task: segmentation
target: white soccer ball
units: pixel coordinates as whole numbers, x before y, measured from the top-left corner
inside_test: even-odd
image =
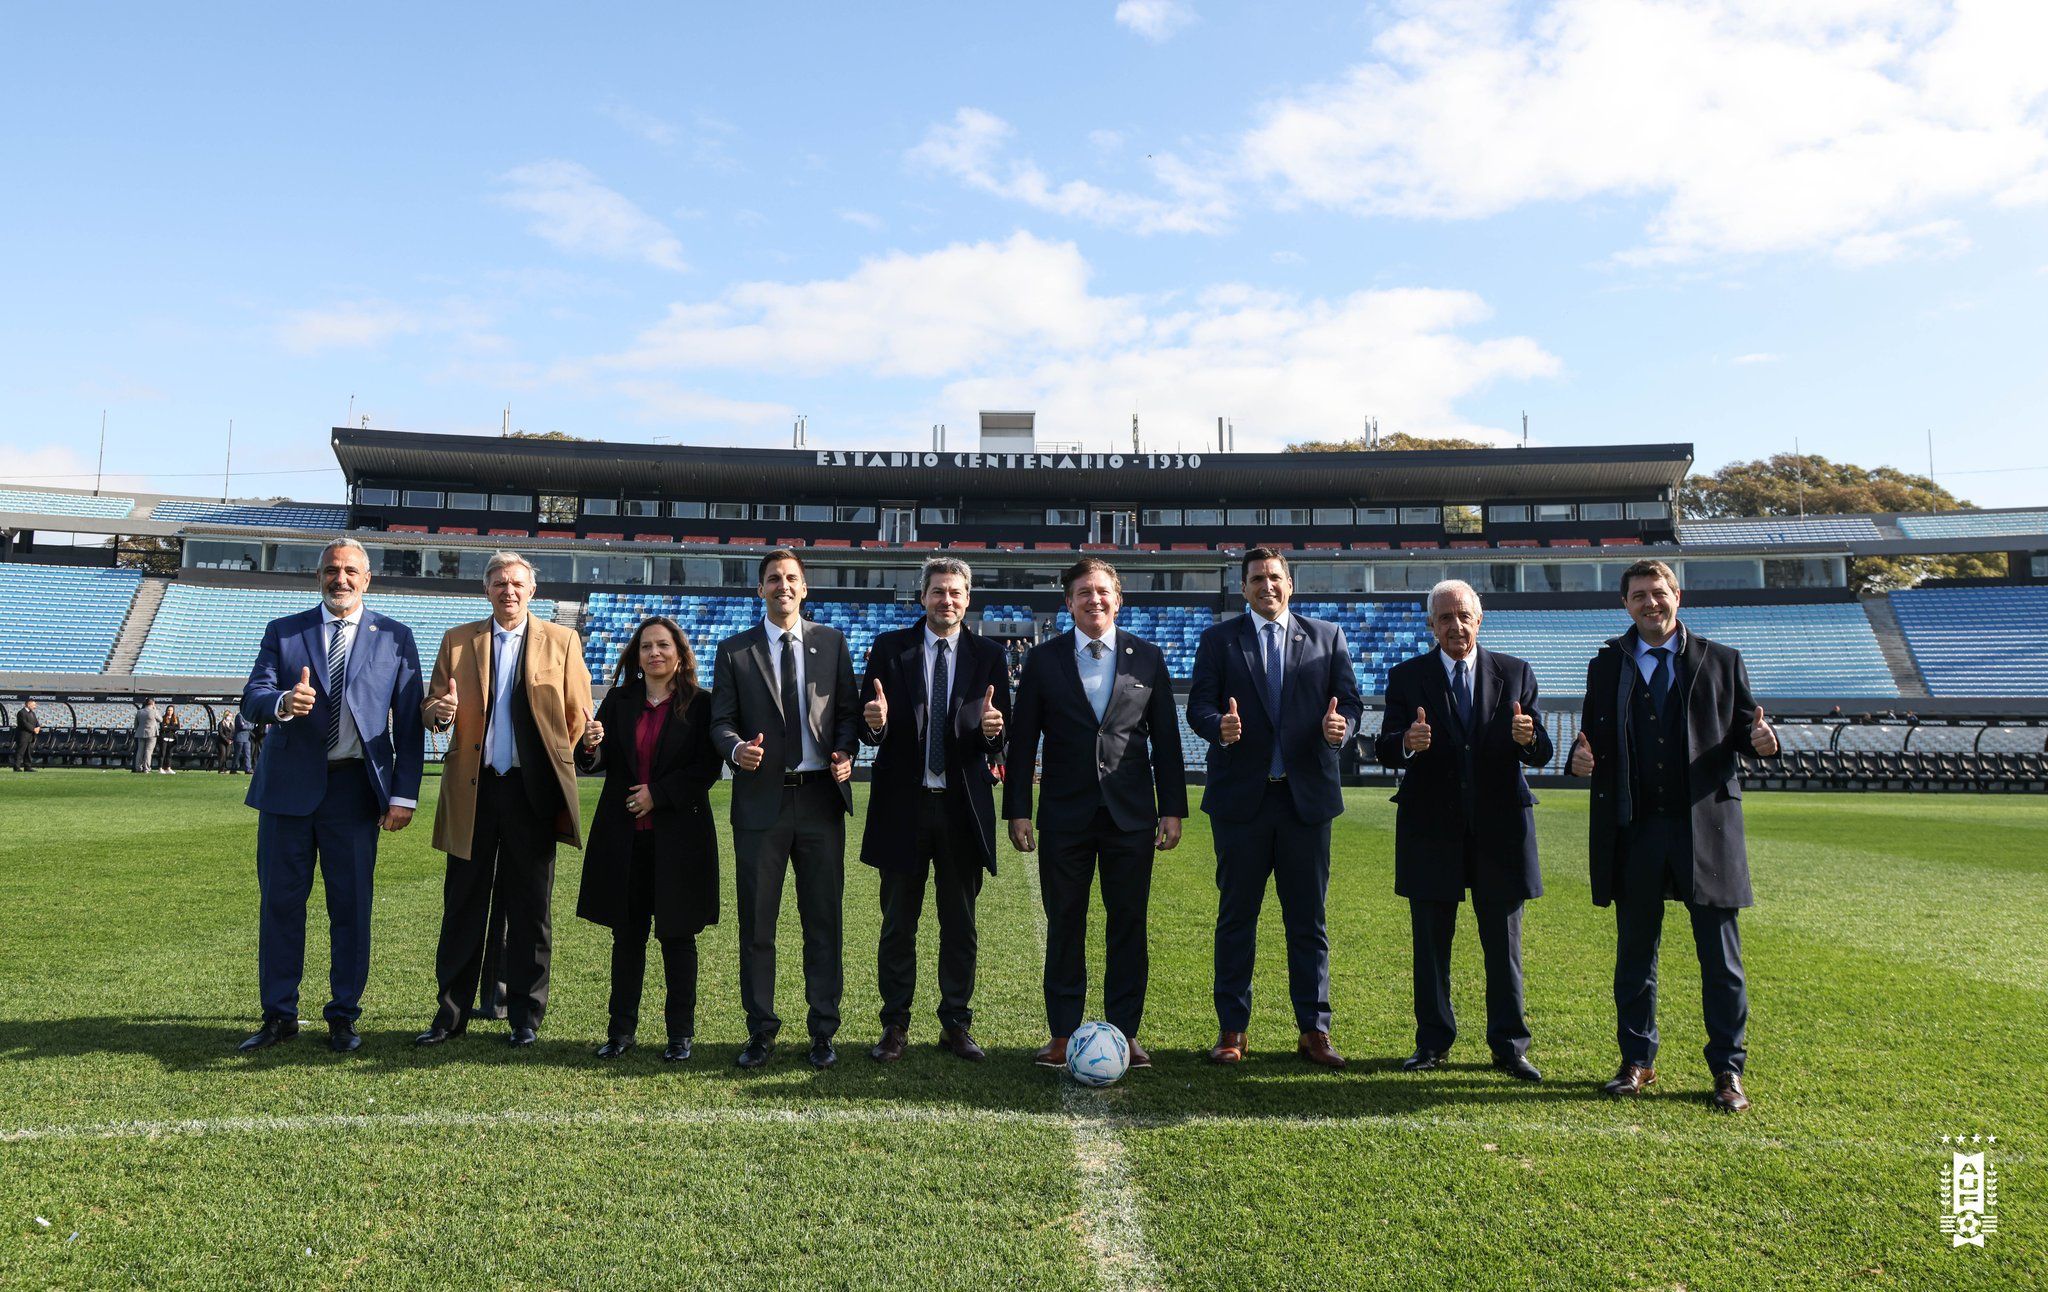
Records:
[[[1104,1021],[1092,1021],[1081,1024],[1069,1039],[1066,1060],[1068,1072],[1075,1081],[1091,1087],[1105,1087],[1115,1082],[1127,1071],[1129,1064],[1129,1044],[1119,1029]]]

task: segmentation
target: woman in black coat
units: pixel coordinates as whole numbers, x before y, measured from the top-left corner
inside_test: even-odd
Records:
[[[641,623],[621,653],[612,685],[577,749],[581,767],[605,772],[605,781],[585,847],[577,915],[614,931],[608,1039],[596,1054],[615,1059],[634,1047],[650,924],[661,947],[666,983],[666,1061],[688,1060],[693,1044],[697,962],[695,935],[718,918],[718,860],[717,828],[708,803],[709,786],[720,778],[723,765],[710,737],[710,692],[698,686],[696,662],[686,636],[674,620],[656,615]]]

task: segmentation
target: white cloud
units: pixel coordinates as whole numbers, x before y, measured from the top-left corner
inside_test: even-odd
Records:
[[[1301,253],[1288,249],[1280,249],[1269,253],[1269,260],[1274,264],[1292,266],[1306,264],[1306,258]]]
[[[970,187],[1050,213],[1144,234],[1159,232],[1215,232],[1224,226],[1228,211],[1227,197],[1220,186],[1168,154],[1151,159],[1154,176],[1171,197],[1158,198],[1107,189],[1084,180],[1054,181],[1032,159],[1010,159],[1003,154],[1014,131],[1006,121],[981,109],[963,106],[951,122],[931,126],[923,140],[906,155],[910,164],[951,176]]]
[[[502,349],[507,342],[489,330],[493,320],[487,311],[458,297],[422,306],[406,305],[378,299],[348,300],[326,306],[285,312],[273,331],[279,346],[295,354],[313,354],[331,350],[374,349],[399,337],[430,334],[453,339],[470,352],[487,353]]]
[[[1952,219],[1941,219],[1910,227],[1849,236],[1837,243],[1832,250],[1836,258],[1846,264],[1860,267],[1913,256],[1946,258],[1962,254],[1971,244],[1960,223]]]
[[[1121,150],[1125,141],[1122,133],[1116,130],[1103,128],[1090,131],[1088,137],[1091,147],[1104,154],[1111,154]]]
[[[499,178],[506,188],[496,199],[503,205],[532,214],[531,231],[564,251],[616,259],[640,260],[660,268],[676,271],[687,270],[680,243],[662,223],[623,195],[601,183],[587,168],[569,161],[549,160],[518,167]]]
[[[839,211],[839,218],[873,232],[880,232],[885,226],[885,222],[878,216],[870,212],[860,210],[848,209]]]
[[[1194,20],[1193,11],[1177,0],[1120,0],[1114,12],[1115,22],[1152,41],[1162,43]]]
[[[678,136],[676,127],[662,118],[636,108],[614,97],[600,104],[597,109],[600,114],[630,133],[657,147],[667,148],[674,144]]]
[[[1781,356],[1775,353],[1759,352],[1755,352],[1738,355],[1729,360],[1730,364],[1746,366],[1774,364],[1780,361]]]
[[[1195,444],[1220,414],[1233,416],[1246,449],[1342,433],[1370,411],[1389,429],[1500,439],[1503,432],[1471,423],[1455,409],[1460,400],[1493,382],[1544,379],[1560,371],[1559,361],[1526,336],[1472,337],[1491,312],[1477,295],[1459,291],[1403,289],[1318,298],[1226,283],[1181,299],[1102,296],[1089,291],[1090,267],[1073,246],[1019,233],[1000,243],[956,244],[921,255],[899,253],[866,262],[845,278],[801,283],[757,282],[740,285],[713,301],[676,304],[625,353],[593,360],[584,369],[645,373],[655,380],[690,370],[738,369],[786,377],[843,374],[908,377],[946,382],[932,420],[964,419],[981,407],[1037,407],[1049,432],[1064,437],[1113,432],[1137,411],[1155,444],[1182,435]]]

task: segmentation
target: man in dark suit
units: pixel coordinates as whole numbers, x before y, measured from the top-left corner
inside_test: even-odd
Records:
[[[15,721],[15,747],[13,769],[18,772],[39,770],[34,764],[33,752],[41,724],[35,699],[30,698],[25,700],[17,711]]]
[[[581,846],[580,806],[572,753],[592,715],[591,679],[577,632],[532,615],[528,606],[538,583],[531,563],[516,552],[498,552],[487,560],[484,582],[492,617],[449,629],[442,639],[429,687],[426,716],[437,732],[451,730],[434,824],[434,846],[446,854],[444,908],[436,955],[437,1009],[415,1044],[432,1046],[466,1032],[482,974],[501,979],[511,1046],[534,1046],[548,1000],[552,943],[551,903],[558,843]]]
[[[1185,773],[1171,676],[1160,648],[1115,627],[1121,600],[1120,576],[1108,562],[1088,556],[1064,571],[1065,598],[1076,627],[1035,647],[1026,658],[1007,755],[1003,809],[1011,841],[1020,852],[1040,850],[1040,888],[1047,920],[1044,987],[1050,1042],[1033,1057],[1040,1066],[1063,1067],[1068,1039],[1081,1021],[1086,992],[1086,921],[1093,880],[1099,866],[1107,924],[1103,1000],[1106,1019],[1128,1038],[1132,1067],[1150,1067],[1150,1056],[1138,1042],[1148,981],[1147,912],[1154,851],[1177,847],[1187,807]],[[1045,752],[1035,836],[1031,819],[1034,768],[1042,735]]]
[[[730,809],[734,836],[742,1001],[751,1038],[736,1060],[741,1068],[759,1068],[769,1060],[782,1022],[774,1009],[776,934],[785,875],[794,870],[801,927],[811,1065],[822,1070],[837,1062],[832,1040],[840,1024],[845,818],[852,813],[851,774],[861,707],[847,643],[838,629],[800,617],[807,588],[801,558],[789,549],[774,549],[761,558],[759,592],[766,609],[763,623],[728,638],[719,645],[714,674],[712,731],[718,750],[736,769]]]
[[[977,962],[976,904],[984,873],[996,872],[993,793],[988,759],[1001,754],[1010,689],[1002,648],[962,627],[971,592],[971,568],[956,557],[934,557],[923,566],[921,596],[926,616],[917,624],[876,637],[859,688],[865,705],[860,740],[877,748],[860,858],[880,871],[882,924],[877,959],[883,1033],[869,1055],[882,1063],[900,1059],[907,1041],[916,976],[917,933],[929,874],[934,883],[939,929],[939,1046],[965,1060],[980,1061],[986,1056],[970,1033]]]
[[[1546,765],[1554,749],[1539,712],[1536,676],[1524,661],[1477,645],[1483,612],[1479,596],[1467,583],[1453,580],[1436,584],[1425,603],[1436,649],[1397,665],[1388,676],[1383,727],[1375,746],[1378,762],[1405,772],[1396,794],[1395,888],[1410,903],[1417,1049],[1402,1065],[1405,1071],[1430,1071],[1443,1063],[1457,1034],[1450,996],[1450,960],[1458,910],[1469,888],[1483,952],[1486,979],[1487,1039],[1495,1068],[1521,1080],[1540,1081],[1540,1072],[1525,1058],[1531,1036],[1525,1019],[1520,947],[1523,902],[1542,894],[1532,804],[1524,769]]]
[[[1753,903],[1746,854],[1737,756],[1777,757],[1779,744],[1762,708],[1754,702],[1740,652],[1687,630],[1678,619],[1680,595],[1675,575],[1663,562],[1645,559],[1625,570],[1620,587],[1634,627],[1606,643],[1589,664],[1581,729],[1574,741],[1567,771],[1592,778],[1589,839],[1593,901],[1616,907],[1618,940],[1614,985],[1621,1064],[1606,1093],[1633,1097],[1655,1081],[1658,950],[1666,900],[1682,901],[1688,911],[1701,972],[1707,1062],[1715,1084],[1712,1106],[1735,1113],[1750,1106],[1742,1082],[1748,1007],[1736,912]]]
[[[1363,708],[1343,631],[1335,624],[1289,613],[1291,574],[1284,555],[1267,548],[1252,548],[1242,558],[1242,586],[1251,612],[1214,625],[1201,635],[1193,668],[1187,715],[1190,729],[1210,743],[1202,808],[1211,817],[1218,858],[1219,909],[1215,938],[1215,998],[1220,1035],[1209,1056],[1214,1063],[1236,1063],[1245,1055],[1257,921],[1269,878],[1280,900],[1286,930],[1290,987],[1303,1059],[1336,1070],[1346,1062],[1331,1046],[1327,933],[1325,923],[1331,821],[1343,811],[1338,751],[1354,732]]]
[[[242,1052],[261,1050],[297,1035],[307,904],[316,863],[324,881],[331,936],[330,999],[324,1009],[331,1050],[345,1053],[361,1047],[355,1026],[369,967],[373,879],[378,829],[402,830],[413,816],[425,761],[421,675],[413,635],[404,624],[366,609],[361,599],[370,582],[367,552],[351,538],[329,543],[320,560],[321,606],[268,624],[243,693],[240,714],[252,724],[277,727],[268,757],[261,762],[244,801],[258,811],[257,873],[261,902],[258,952],[262,1015],[261,1028],[240,1042]]]

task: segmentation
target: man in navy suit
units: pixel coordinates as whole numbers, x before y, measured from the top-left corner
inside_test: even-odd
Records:
[[[1425,604],[1437,648],[1399,664],[1388,674],[1384,720],[1375,748],[1378,761],[1406,773],[1396,794],[1395,889],[1410,902],[1416,1050],[1402,1065],[1404,1071],[1430,1071],[1442,1065],[1457,1033],[1450,998],[1450,958],[1459,907],[1470,890],[1484,958],[1488,1041],[1494,1067],[1522,1081],[1541,1081],[1540,1073],[1526,1058],[1530,1035],[1525,1016],[1520,950],[1523,903],[1543,894],[1526,768],[1546,765],[1554,749],[1538,708],[1536,678],[1525,661],[1477,645],[1483,612],[1477,592],[1463,581],[1447,580],[1433,587]]]
[[[970,1033],[978,953],[976,905],[984,874],[996,870],[993,794],[989,758],[1001,755],[1010,688],[1002,648],[962,626],[971,593],[971,568],[956,557],[934,557],[922,567],[921,601],[926,613],[917,624],[877,636],[869,651],[860,688],[864,702],[860,741],[877,749],[860,858],[880,871],[882,924],[877,957],[882,1033],[869,1055],[879,1063],[899,1060],[906,1048],[916,977],[917,933],[929,876],[933,883],[938,921],[939,1046],[963,1060],[980,1062],[986,1055]]]
[[[260,1028],[239,1044],[243,1053],[264,1049],[297,1035],[307,902],[316,861],[324,881],[331,937],[331,998],[324,1009],[331,1050],[344,1054],[361,1046],[355,1027],[369,963],[373,876],[378,829],[403,830],[413,815],[424,764],[423,686],[414,640],[405,624],[365,609],[361,599],[370,582],[367,551],[346,537],[327,545],[320,562],[321,607],[270,622],[244,690],[240,713],[254,725],[276,724],[245,801],[258,810],[259,964],[263,1018]]]
[[[1219,908],[1215,937],[1215,997],[1220,1037],[1208,1055],[1213,1063],[1236,1063],[1245,1055],[1258,916],[1269,878],[1280,900],[1286,932],[1290,990],[1299,1032],[1298,1053],[1307,1061],[1336,1070],[1346,1063],[1330,1044],[1328,942],[1325,924],[1331,821],[1343,811],[1338,751],[1354,732],[1363,709],[1343,630],[1333,623],[1288,613],[1292,577],[1285,557],[1269,548],[1252,548],[1242,558],[1242,586],[1251,612],[1205,630],[1195,655],[1187,715],[1189,727],[1210,744],[1202,808],[1211,818],[1218,859]]]
[[[1172,680],[1161,649],[1115,626],[1121,602],[1120,576],[1109,562],[1086,556],[1063,573],[1067,603],[1076,627],[1035,647],[1026,658],[1009,742],[1003,809],[1013,847],[1029,853],[1043,844],[1039,865],[1041,895],[1047,919],[1044,990],[1051,1041],[1033,1057],[1041,1067],[1064,1066],[1068,1040],[1082,1019],[1086,993],[1086,925],[1091,886],[1099,868],[1107,928],[1103,1004],[1106,1019],[1126,1035],[1132,1067],[1150,1067],[1150,1057],[1138,1041],[1149,974],[1146,922],[1154,852],[1177,846],[1187,808],[1185,775]],[[1036,836],[1031,822],[1034,768],[1042,736],[1045,751]]]

